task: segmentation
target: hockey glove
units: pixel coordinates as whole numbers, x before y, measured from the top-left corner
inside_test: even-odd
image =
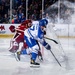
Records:
[[[46,35],[46,31],[44,31],[44,35]]]
[[[48,50],[52,49],[50,48],[52,47],[48,44],[44,47]]]
[[[46,43],[45,39],[42,43],[43,46],[48,50],[52,49],[51,48],[51,46],[47,43]]]

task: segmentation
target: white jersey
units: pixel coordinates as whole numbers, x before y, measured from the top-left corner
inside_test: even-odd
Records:
[[[33,21],[32,26],[24,31],[24,33],[27,37],[36,38],[38,35],[39,21]]]

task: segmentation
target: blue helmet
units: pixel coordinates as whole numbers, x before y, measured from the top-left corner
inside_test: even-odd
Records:
[[[46,26],[48,24],[48,20],[44,19],[43,19],[39,21],[39,25],[42,26]]]

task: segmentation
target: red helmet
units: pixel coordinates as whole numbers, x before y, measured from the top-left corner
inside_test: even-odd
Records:
[[[28,20],[26,20],[20,25],[27,25],[25,26],[30,27],[29,24],[29,23],[33,23],[32,22],[29,18]]]
[[[26,25],[26,21],[25,21],[20,24],[22,25]]]
[[[29,19],[25,21],[27,21],[27,23],[31,23],[33,22]]]
[[[32,25],[32,21],[31,20],[27,20],[27,27],[31,27]]]

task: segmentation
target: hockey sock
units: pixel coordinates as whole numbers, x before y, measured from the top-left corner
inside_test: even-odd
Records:
[[[36,60],[37,54],[35,53],[31,53],[31,58],[32,60]]]
[[[26,49],[25,49],[21,51],[21,54],[27,54],[27,53]]]

